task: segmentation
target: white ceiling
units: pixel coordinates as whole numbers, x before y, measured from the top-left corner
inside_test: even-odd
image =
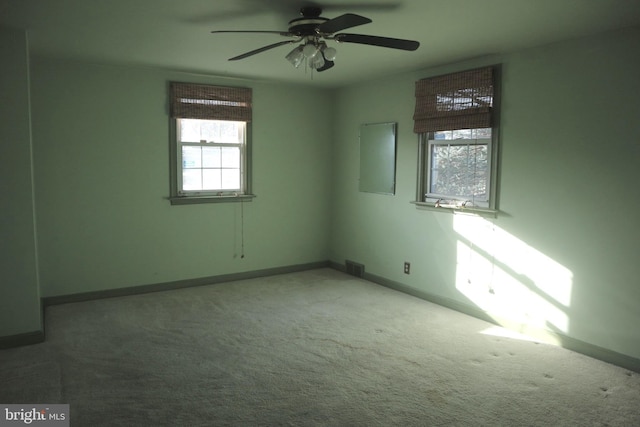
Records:
[[[228,58],[286,39],[275,34],[211,34],[210,30],[287,30],[289,20],[297,17],[300,7],[313,2],[289,0],[0,0],[0,25],[27,29],[31,51],[39,55],[52,55],[80,60],[159,67],[217,75],[293,82],[326,87],[338,87],[369,78],[453,62],[483,55],[507,52],[620,28],[640,25],[640,0],[363,0],[314,2],[324,8],[323,17],[331,18],[349,12],[372,18],[372,23],[349,29],[345,32],[419,40],[421,47],[414,52],[347,43],[335,45],[338,52],[335,67],[322,73],[311,74],[303,68],[295,69],[283,58],[293,47],[286,45],[237,61],[228,62]]]

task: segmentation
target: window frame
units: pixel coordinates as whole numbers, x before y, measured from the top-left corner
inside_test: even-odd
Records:
[[[170,194],[167,198],[172,205],[179,205],[208,203],[252,201],[256,196],[252,192],[252,131],[251,108],[251,92],[246,98],[236,94],[238,90],[246,92],[250,88],[240,88],[193,83],[169,82],[170,100],[169,129],[169,162]],[[238,146],[236,143],[192,143],[183,144],[179,136],[180,128],[178,121],[182,118],[188,118],[218,121],[228,121],[245,122],[243,148],[241,155],[241,187],[240,191],[182,191],[182,145],[217,146]],[[202,111],[196,111],[193,116],[191,111],[177,113],[175,109],[183,107],[175,106],[185,98],[204,101],[190,103],[198,109],[205,105],[216,110],[211,113],[205,113],[208,117],[201,117]],[[248,114],[234,112],[229,109],[237,106],[248,110]],[[187,93],[181,92],[178,96],[174,92],[174,87]],[[191,91],[195,86],[198,91],[194,96]],[[205,94],[201,97],[200,87],[204,88]],[[216,91],[213,98],[209,90]]]
[[[478,206],[488,208],[491,198],[490,190],[492,179],[491,173],[492,161],[492,138],[456,139],[435,139],[435,132],[429,132],[427,140],[427,158],[426,163],[427,169],[424,173],[426,181],[425,184],[425,192],[424,197],[425,201],[436,203],[440,200],[444,200],[459,201],[466,205],[471,202],[473,206]],[[475,146],[484,146],[485,144],[487,148],[487,158],[488,168],[486,181],[485,185],[487,190],[485,199],[475,199],[472,195],[471,198],[448,194],[430,193],[432,187],[431,182],[433,175],[433,146],[460,146],[464,147]]]
[[[416,108],[414,114],[414,131],[418,136],[417,179],[415,200],[411,202],[418,208],[453,213],[463,211],[484,216],[497,217],[499,212],[500,134],[500,116],[502,67],[499,63],[466,70],[452,72],[425,78],[416,82]],[[427,186],[428,140],[438,130],[459,130],[471,128],[478,129],[491,128],[491,142],[489,157],[489,199],[487,207],[473,206],[463,203],[446,204],[425,197]],[[486,88],[488,78],[492,87],[492,105],[484,109],[482,105],[474,105],[462,115],[461,112],[447,113],[448,109],[441,109],[433,103],[433,96],[469,88]],[[442,84],[450,86],[442,90]],[[428,121],[432,119],[436,120],[435,124]]]
[[[245,152],[246,142],[246,128],[247,122],[241,121],[237,121],[233,123],[242,123],[241,135],[238,142],[219,142],[202,140],[197,142],[193,141],[183,141],[181,135],[181,128],[178,124],[180,120],[190,120],[178,118],[176,121],[176,126],[177,130],[176,135],[177,141],[176,145],[177,167],[182,173],[177,173],[177,187],[179,196],[211,196],[234,195],[243,195],[245,192],[245,173],[246,169],[245,164],[246,156]],[[183,161],[183,147],[216,147],[227,148],[231,147],[239,149],[239,163],[240,183],[239,188],[235,189],[207,190],[184,190],[183,185],[183,175],[185,168]],[[200,170],[210,169],[201,165]],[[209,120],[212,121],[223,122],[220,120]],[[214,169],[225,169],[223,167]]]
[[[252,139],[251,122],[245,122],[244,143],[244,155],[241,161],[241,185],[244,191],[232,192],[227,192],[205,191],[201,192],[193,191],[180,191],[182,178],[182,155],[181,153],[183,144],[179,138],[179,132],[178,119],[171,118],[170,128],[171,140],[170,160],[171,166],[170,171],[171,187],[171,195],[169,199],[172,205],[249,201],[256,197],[252,192],[251,183],[251,157],[251,141]],[[238,144],[220,143],[209,143],[205,144],[197,143],[188,143],[185,145],[228,146],[233,146]]]
[[[429,181],[431,174],[431,167],[430,142],[441,142],[468,141],[459,145],[468,145],[476,139],[446,140],[434,140],[434,132],[425,132],[419,134],[418,148],[418,169],[417,173],[418,179],[416,189],[416,199],[412,203],[421,208],[435,208],[442,211],[456,211],[465,210],[480,213],[497,214],[498,210],[497,205],[498,155],[498,129],[495,127],[491,127],[491,136],[490,140],[486,138],[480,139],[488,142],[488,159],[489,163],[488,186],[488,199],[485,206],[479,206],[467,203],[464,198],[449,195],[442,197],[438,197],[435,195],[430,196],[428,191],[429,187]]]

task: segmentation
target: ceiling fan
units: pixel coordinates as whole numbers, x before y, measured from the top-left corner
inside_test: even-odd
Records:
[[[336,33],[343,30],[372,22],[371,19],[355,14],[347,13],[332,19],[321,17],[322,8],[314,6],[300,8],[300,17],[291,20],[287,31],[237,30],[230,30],[212,31],[212,33],[252,33],[275,34],[290,38],[289,40],[273,43],[231,58],[230,61],[240,60],[277,47],[289,44],[300,44],[284,57],[297,69],[302,63],[306,63],[312,70],[324,71],[334,66],[334,61],[337,52],[335,48],[327,46],[326,41],[336,41],[342,43],[354,43],[412,51],[416,50],[419,46],[419,42],[411,40],[349,33]]]

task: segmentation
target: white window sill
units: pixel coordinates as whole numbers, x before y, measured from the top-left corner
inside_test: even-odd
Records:
[[[172,205],[202,204],[203,203],[218,203],[241,202],[251,202],[256,196],[252,194],[245,194],[243,195],[231,195],[215,196],[211,195],[203,196],[183,196],[169,197],[168,199]]]
[[[434,203],[423,202],[415,201],[409,202],[415,205],[419,209],[429,210],[442,212],[453,213],[467,213],[479,215],[489,217],[497,217],[499,212],[498,210],[471,206],[464,206],[442,205],[438,206]]]

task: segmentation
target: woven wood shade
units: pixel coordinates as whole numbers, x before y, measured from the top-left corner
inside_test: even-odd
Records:
[[[252,90],[248,88],[216,86],[199,84],[170,82],[170,113],[172,118],[182,118],[216,120],[241,121],[250,122],[252,117]]]
[[[414,133],[421,133],[448,130],[482,128],[491,127],[492,123],[491,116],[494,91],[492,67],[477,69],[424,79],[417,81],[415,88],[416,103],[414,115]]]

